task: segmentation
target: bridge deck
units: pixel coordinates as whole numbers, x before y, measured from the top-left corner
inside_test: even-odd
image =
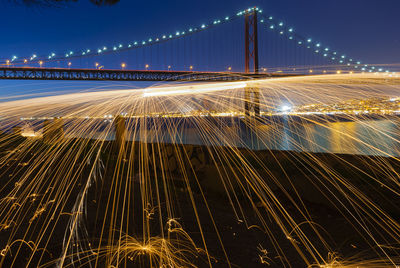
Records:
[[[259,73],[261,74],[251,73],[227,72],[208,72],[186,71],[167,71],[145,70],[123,70],[91,69],[48,68],[20,67],[0,67],[0,79],[19,80],[68,80],[91,81],[236,81],[267,78],[294,76],[294,74]]]

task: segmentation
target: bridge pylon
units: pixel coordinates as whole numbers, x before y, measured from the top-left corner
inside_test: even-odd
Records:
[[[258,42],[257,11],[255,7],[251,10],[246,12],[245,17],[245,73],[250,73],[251,72],[257,74],[259,70],[258,47]],[[246,87],[244,99],[245,99],[245,116],[260,116],[259,91],[259,87]]]

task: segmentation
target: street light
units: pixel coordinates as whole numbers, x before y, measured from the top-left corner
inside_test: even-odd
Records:
[[[44,61],[39,61],[40,68],[41,66],[42,68],[43,62]]]
[[[68,67],[70,68],[72,64],[71,62],[68,62]]]
[[[189,67],[191,72],[193,70],[193,66],[192,66]]]
[[[232,69],[232,67],[228,67],[228,71],[231,71]]]
[[[145,67],[146,70],[148,70],[149,66],[149,64],[146,64]]]
[[[168,71],[170,71],[171,67],[171,65],[168,66]]]
[[[6,64],[7,66],[10,65],[10,60],[6,60]]]
[[[24,63],[27,63],[29,61],[26,59],[24,59]]]
[[[122,63],[121,66],[122,69],[125,69],[126,65],[126,63]]]
[[[99,63],[96,62],[95,65],[96,69],[98,69]]]

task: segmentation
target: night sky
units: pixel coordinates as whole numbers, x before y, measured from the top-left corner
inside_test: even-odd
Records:
[[[234,13],[250,6],[257,6],[263,9],[264,14],[273,16],[294,27],[295,31],[322,43],[345,54],[371,64],[386,64],[397,65],[388,68],[398,69],[400,61],[400,0],[336,0],[332,1],[310,0],[305,1],[293,0],[256,0],[252,1],[232,0],[217,1],[213,0],[193,1],[141,1],[121,0],[117,5],[98,7],[85,0],[55,8],[33,7],[13,4],[3,0],[1,4],[2,38],[0,44],[0,58],[8,58],[14,55],[21,57],[34,53],[47,54],[52,51],[62,52],[84,48],[94,48],[111,43],[145,39],[160,34],[178,31],[193,25],[199,25]],[[8,94],[9,84],[17,89],[19,84],[32,85],[36,82],[26,82],[0,81],[0,95]],[[39,84],[53,85],[53,81]],[[31,85],[25,89],[35,90]]]

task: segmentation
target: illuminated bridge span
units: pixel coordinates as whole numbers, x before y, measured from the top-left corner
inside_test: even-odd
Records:
[[[191,27],[170,33],[150,35],[146,38],[124,43],[113,42],[96,47],[80,49],[65,49],[56,48],[52,51],[41,51],[39,47],[34,49],[40,52],[25,56],[17,54],[8,57],[0,58],[0,64],[2,72],[1,79],[38,79],[62,80],[66,79],[83,80],[113,80],[140,81],[176,80],[183,76],[182,80],[195,80],[209,78],[221,79],[227,75],[221,73],[232,73],[233,78],[227,80],[249,77],[241,73],[279,73],[308,74],[342,72],[390,72],[379,67],[367,64],[335,50],[313,38],[304,36],[296,32],[294,27],[289,26],[284,22],[263,13],[261,9],[254,7],[239,12],[230,16],[225,16],[197,26]],[[26,69],[12,69],[17,67],[35,67],[46,68],[42,70]],[[126,70],[164,70],[150,72],[132,71],[122,72]],[[56,67],[60,70],[49,70]]]
[[[90,81],[236,81],[277,77],[291,76],[294,74],[279,74],[257,73],[209,72],[181,71],[157,71],[135,70],[116,70],[78,69],[56,68],[43,68],[21,67],[5,68],[0,66],[0,79],[23,80],[67,80]]]
[[[153,81],[233,81],[296,75],[355,72],[390,72],[376,66],[371,66],[337,51],[309,37],[305,37],[283,22],[263,13],[261,9],[254,7],[239,12],[232,16],[226,16],[204,24],[167,34],[152,35],[148,38],[124,43],[115,43],[89,49],[77,49],[60,52],[55,49],[51,52],[36,53],[24,56],[14,55],[8,58],[0,59],[0,79],[43,80],[77,80]],[[246,114],[259,115],[259,88],[246,88],[244,94],[244,103]]]

